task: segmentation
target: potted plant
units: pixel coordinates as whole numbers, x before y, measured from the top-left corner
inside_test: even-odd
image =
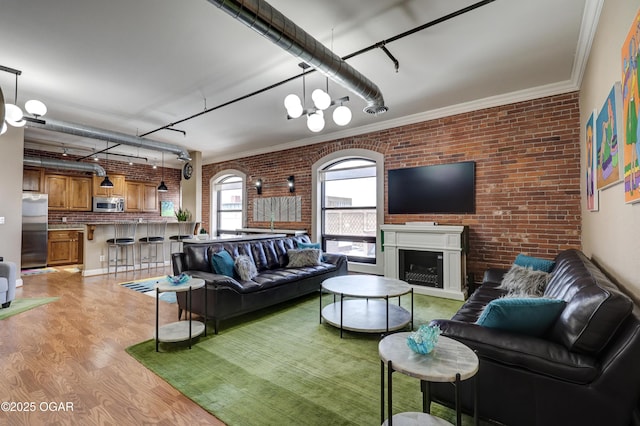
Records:
[[[179,222],[183,222],[190,221],[192,217],[191,212],[187,209],[183,209],[181,206],[176,212],[175,210],[175,215],[177,219]]]
[[[201,228],[199,232],[198,239],[202,240],[206,240],[209,239],[209,235],[206,229],[205,228]]]

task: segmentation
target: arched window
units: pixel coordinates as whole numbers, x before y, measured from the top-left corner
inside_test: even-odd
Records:
[[[376,264],[376,238],[378,226],[377,211],[377,195],[376,162],[371,160],[362,158],[350,158],[336,161],[320,171],[321,191],[321,213],[320,217],[322,246],[326,252],[346,254],[350,262]]]
[[[212,188],[212,207],[213,215],[212,234],[218,236],[225,234],[236,234],[236,229],[244,227],[246,220],[245,175],[236,172],[226,173],[223,172],[214,177]]]

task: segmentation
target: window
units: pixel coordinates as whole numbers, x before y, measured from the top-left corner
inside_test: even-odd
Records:
[[[237,229],[243,227],[244,205],[244,185],[242,177],[234,175],[228,175],[215,182],[214,190],[216,195],[216,235],[219,236],[223,234],[235,234]]]
[[[321,229],[323,249],[328,252],[346,254],[350,261],[365,263],[376,263],[377,202],[376,162],[360,158],[353,158],[335,162],[320,171],[321,179]]]

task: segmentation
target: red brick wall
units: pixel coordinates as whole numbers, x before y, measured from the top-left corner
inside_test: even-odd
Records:
[[[285,185],[287,176],[295,175],[296,195],[302,196],[302,222],[276,223],[277,227],[311,229],[311,166],[329,153],[345,149],[361,148],[383,153],[385,158],[385,223],[403,223],[409,221],[435,221],[441,224],[468,225],[470,230],[470,251],[468,257],[468,268],[478,282],[488,266],[508,267],[519,252],[552,259],[559,250],[581,247],[580,232],[580,130],[578,93],[574,92],[477,111],[314,145],[209,165],[203,167],[203,222],[209,224],[210,187],[208,182],[212,176],[225,169],[240,169],[252,180],[262,178],[266,184],[261,197],[289,195]],[[455,162],[476,161],[476,213],[463,215],[389,215],[386,206],[386,171],[390,169]],[[248,182],[249,226],[268,227],[269,223],[253,223],[252,218],[252,201],[256,194],[252,182]]]

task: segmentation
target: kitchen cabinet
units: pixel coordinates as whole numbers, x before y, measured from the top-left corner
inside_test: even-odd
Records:
[[[124,175],[111,175],[110,173],[109,178],[114,185],[112,188],[101,188],[100,185],[104,178],[105,177],[95,176],[93,178],[93,196],[104,197],[114,197],[125,198],[126,190],[126,184]]]
[[[60,175],[54,174],[45,174],[44,179],[44,192],[48,194],[49,210],[91,211],[91,178],[85,177]]]
[[[158,202],[157,191],[155,183],[147,183],[143,182],[127,181],[126,184],[125,211],[128,212],[158,212]]]
[[[35,192],[39,193],[44,192],[44,169],[40,168],[33,168],[25,167],[23,170],[23,183],[22,187],[23,191],[28,191]]]
[[[83,233],[76,230],[52,230],[48,232],[48,244],[47,265],[52,266],[70,264],[78,264],[82,263],[82,241]]]

